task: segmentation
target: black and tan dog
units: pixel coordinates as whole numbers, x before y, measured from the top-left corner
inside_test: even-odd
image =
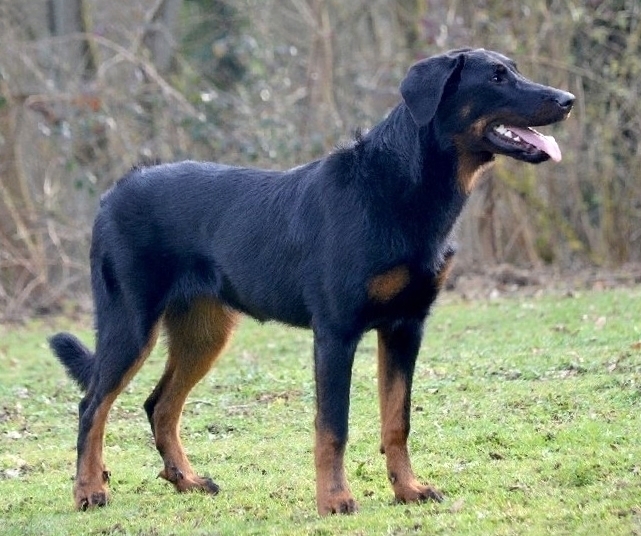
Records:
[[[230,336],[240,312],[261,320],[273,320],[313,329],[317,411],[315,455],[317,508],[320,514],[354,512],[357,507],[347,481],[343,462],[347,438],[351,372],[356,346],[366,330],[377,330],[382,452],[386,457],[388,475],[397,501],[441,500],[439,491],[416,480],[407,454],[412,378],[426,317],[446,277],[452,260],[451,230],[481,172],[498,153],[531,163],[561,159],[555,139],[530,129],[565,119],[575,101],[572,94],[531,82],[519,73],[513,61],[493,51],[464,49],[432,57],[414,64],[400,86],[402,102],[370,132],[325,158],[281,173],[190,161],[134,169],[103,197],[93,230],[91,269],[97,334],[95,354],[70,334],[60,333],[49,340],[54,352],[86,393],[80,405],[75,502],[79,509],[107,504],[107,473],[102,456],[105,422],[112,403],[142,365],[154,345],[161,324],[167,332],[169,358],[163,376],[144,404],[164,466],[161,475],[180,491],[199,490],[215,494],[219,486],[194,472],[179,439],[179,420],[189,390],[208,372]]]

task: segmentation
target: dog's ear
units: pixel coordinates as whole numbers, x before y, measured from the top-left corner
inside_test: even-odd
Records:
[[[410,68],[400,87],[400,91],[404,101],[409,110],[414,121],[420,127],[427,125],[433,118],[441,101],[447,84],[454,74],[460,71],[464,63],[467,49],[461,49],[419,61]]]

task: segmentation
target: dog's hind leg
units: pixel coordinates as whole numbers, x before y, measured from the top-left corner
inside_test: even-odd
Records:
[[[77,469],[74,487],[74,496],[76,507],[83,510],[93,506],[105,506],[108,500],[107,483],[110,476],[104,465],[102,455],[105,426],[109,411],[116,398],[139,369],[153,348],[158,334],[157,325],[146,331],[146,343],[142,346],[125,319],[120,319],[120,324],[106,327],[99,322],[99,328],[94,370],[88,390],[79,407],[79,428],[77,444]]]
[[[422,321],[405,321],[404,322],[378,330],[378,367],[381,420],[381,451],[386,457],[387,473],[397,501],[402,502],[414,502],[429,499],[440,501],[443,497],[436,489],[418,482],[412,470],[407,445],[407,440],[410,429],[410,399],[413,373],[422,335]]]
[[[339,337],[315,329],[314,349],[317,411],[315,426],[316,435],[315,448],[316,490],[317,508],[320,515],[339,513],[354,513],[358,508],[350,490],[344,467],[344,456],[348,434],[348,422],[350,387],[353,361],[357,340],[344,340]]]
[[[154,435],[156,446],[164,462],[164,468],[159,475],[173,484],[178,491],[200,490],[214,494],[220,489],[212,480],[195,474],[187,458],[179,437],[180,418],[186,398],[196,383],[204,377],[224,348],[232,332],[237,320],[237,313],[213,299],[199,298],[187,307],[170,306],[165,314],[164,320],[168,337],[169,355],[164,374],[144,405]]]

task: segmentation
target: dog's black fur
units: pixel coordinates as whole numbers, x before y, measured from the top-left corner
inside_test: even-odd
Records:
[[[107,503],[106,473],[101,452],[105,420],[111,403],[142,363],[155,341],[156,327],[162,319],[168,332],[170,358],[165,374],[145,405],[165,467],[161,474],[181,490],[200,489],[214,493],[219,490],[213,482],[194,474],[181,448],[177,430],[180,413],[189,389],[206,373],[232,330],[235,310],[261,320],[273,320],[313,329],[317,407],[316,430],[317,505],[320,513],[355,511],[356,507],[344,474],[343,455],[347,439],[350,379],[355,347],[365,331],[378,330],[382,439],[390,479],[398,501],[441,499],[436,489],[419,484],[413,475],[407,453],[411,381],[425,320],[447,273],[454,250],[449,234],[481,170],[500,153],[534,164],[550,158],[546,152],[521,141],[501,139],[492,128],[499,124],[527,127],[554,123],[567,117],[574,99],[570,93],[533,83],[520,75],[512,61],[496,52],[464,49],[423,60],[410,69],[400,88],[403,100],[388,117],[348,147],[337,150],[325,158],[284,172],[242,168],[188,161],[134,169],[103,196],[92,234],[91,269],[96,318],[97,346],[95,355],[70,334],[61,333],[50,339],[52,349],[86,393],[80,407],[75,497],[78,508]]]

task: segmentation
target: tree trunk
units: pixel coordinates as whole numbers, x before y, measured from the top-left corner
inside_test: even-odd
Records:
[[[150,51],[153,63],[160,72],[168,72],[171,68],[176,46],[176,40],[174,36],[180,10],[182,4],[182,0],[157,0],[153,9],[148,13],[147,20],[147,27],[145,34],[144,43]]]
[[[91,79],[96,69],[96,63],[90,42],[86,37],[90,31],[85,0],[48,0],[49,9],[48,16],[51,35],[56,36],[67,36],[71,39],[59,51],[60,68],[58,72],[58,79],[59,85],[64,85],[63,82],[69,73],[76,72],[82,80]]]

